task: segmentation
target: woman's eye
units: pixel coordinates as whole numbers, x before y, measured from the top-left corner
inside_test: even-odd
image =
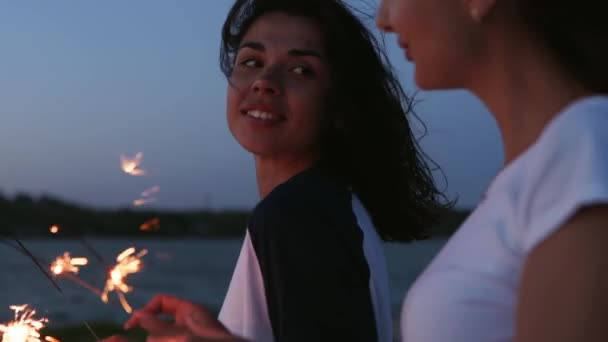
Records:
[[[293,72],[299,75],[308,75],[312,74],[312,70],[306,67],[300,66],[292,68],[292,70]]]
[[[239,64],[246,67],[253,68],[258,67],[260,63],[257,60],[253,59],[246,59],[239,63]]]

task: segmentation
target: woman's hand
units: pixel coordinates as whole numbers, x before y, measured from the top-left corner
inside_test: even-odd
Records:
[[[135,312],[125,324],[123,328],[128,329],[139,327],[147,331],[148,335],[147,342],[196,342],[211,341],[234,342],[243,340],[230,334],[226,328],[206,309],[202,306],[170,295],[157,295],[143,308]],[[114,336],[103,342],[127,342],[126,337]],[[175,321],[171,322],[160,319],[158,315],[164,315],[172,317]]]

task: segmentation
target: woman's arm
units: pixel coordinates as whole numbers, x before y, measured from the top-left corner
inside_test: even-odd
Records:
[[[580,210],[567,222],[531,252],[525,263],[518,297],[516,342],[547,342],[578,341],[593,342],[608,341],[608,205],[597,205]]]

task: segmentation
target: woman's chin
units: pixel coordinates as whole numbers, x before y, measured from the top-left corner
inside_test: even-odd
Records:
[[[268,146],[268,144],[262,144],[258,143],[240,143],[241,146],[247,151],[255,156],[264,157],[270,157],[278,154],[276,146]]]

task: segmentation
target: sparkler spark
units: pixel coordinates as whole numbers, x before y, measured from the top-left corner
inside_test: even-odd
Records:
[[[140,168],[142,161],[143,157],[143,153],[138,152],[133,159],[129,157],[121,154],[121,167],[124,172],[130,175],[135,176],[142,176],[146,174],[146,171]]]
[[[157,199],[154,197],[150,197],[154,194],[159,192],[161,187],[157,185],[142,192],[140,198],[135,200],[133,203],[134,206],[138,207],[149,203],[156,202]]]
[[[156,186],[150,188],[142,192],[141,195],[143,197],[150,197],[152,194],[157,193],[160,191],[160,186],[156,185]]]
[[[5,325],[6,324],[0,324],[0,333],[2,333],[2,342],[41,342],[39,330],[43,328],[48,321],[46,318],[34,318],[36,311],[32,309],[26,304],[24,305],[14,305],[9,308],[15,311],[14,320]],[[45,340],[53,342],[60,341],[51,337],[46,337]]]
[[[55,261],[51,265],[51,270],[55,275],[59,275],[65,273],[70,273],[77,274],[79,271],[79,266],[83,266],[88,264],[88,259],[83,257],[72,258],[68,252],[64,252],[62,256],[57,257]]]
[[[156,202],[156,198],[141,198],[133,201],[133,205],[137,207],[145,205],[149,203],[151,203]]]
[[[135,273],[141,270],[142,264],[141,258],[148,252],[145,249],[135,254],[135,247],[130,247],[119,254],[116,259],[118,263],[110,270],[106,285],[101,295],[101,298],[104,303],[108,303],[108,294],[113,291],[116,293],[124,310],[128,313],[132,313],[132,308],[128,303],[124,295],[132,290],[132,287],[125,283],[126,277],[130,274]]]
[[[59,232],[60,228],[58,225],[52,225],[49,229],[50,233],[53,234],[57,234]]]
[[[152,219],[147,221],[140,225],[140,230],[143,231],[147,231],[158,230],[160,227],[160,222],[159,218],[154,218]]]

